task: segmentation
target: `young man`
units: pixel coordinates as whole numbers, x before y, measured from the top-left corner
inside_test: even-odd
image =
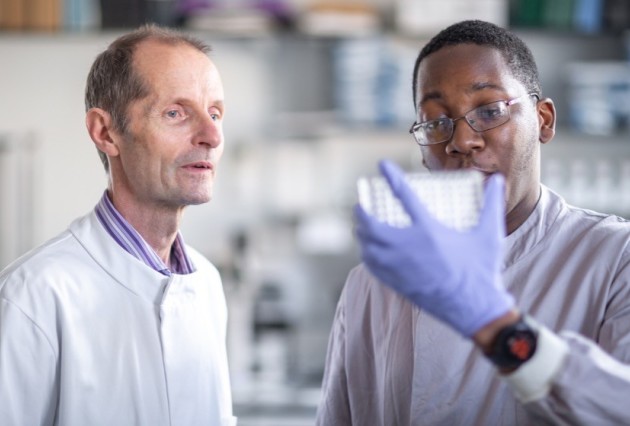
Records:
[[[108,187],[94,211],[72,223],[67,231],[17,260],[0,274],[0,425],[234,425],[225,344],[227,312],[220,278],[215,267],[190,247],[186,246],[178,230],[185,207],[210,201],[217,167],[224,148],[223,137],[224,93],[219,73],[206,54],[210,48],[200,41],[160,27],[146,26],[115,40],[95,61],[88,77],[86,90],[87,130],[100,154],[108,174]]]
[[[443,30],[424,47],[416,61],[413,88],[417,119],[411,130],[420,145],[425,166],[431,171],[473,168],[487,175],[485,203],[478,226],[463,233],[445,227],[431,217],[403,180],[400,168],[383,161],[381,170],[411,216],[413,225],[402,229],[386,226],[357,208],[357,230],[364,262],[350,273],[339,303],[331,334],[318,425],[489,425],[575,424],[596,425],[630,424],[627,403],[630,387],[630,339],[630,224],[622,219],[568,206],[561,197],[540,184],[540,146],[554,138],[555,104],[542,95],[533,55],[522,41],[508,31],[483,21],[464,21]]]

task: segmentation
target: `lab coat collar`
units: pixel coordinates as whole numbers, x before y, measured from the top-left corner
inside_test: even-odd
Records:
[[[74,221],[68,229],[101,268],[121,285],[133,293],[156,305],[161,304],[166,295],[172,293],[171,289],[178,288],[169,284],[174,281],[188,280],[195,281],[196,271],[190,274],[166,276],[146,265],[123,249],[107,232],[98,220],[94,211]]]

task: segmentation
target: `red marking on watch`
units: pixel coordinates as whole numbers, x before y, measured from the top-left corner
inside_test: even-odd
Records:
[[[530,342],[526,339],[522,338],[515,338],[514,342],[510,346],[510,350],[515,356],[521,360],[525,360],[531,352],[531,346]]]

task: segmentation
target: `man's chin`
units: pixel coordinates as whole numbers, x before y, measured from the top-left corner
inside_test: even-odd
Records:
[[[212,191],[208,191],[186,192],[182,191],[179,195],[179,199],[177,204],[181,206],[198,205],[204,204],[209,202],[212,198]]]
[[[204,204],[209,202],[212,198],[211,194],[208,194],[203,196],[191,197],[186,204],[189,205],[199,205]]]

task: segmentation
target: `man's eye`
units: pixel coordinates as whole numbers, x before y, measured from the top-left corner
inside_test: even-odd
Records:
[[[426,122],[424,126],[425,130],[430,132],[441,131],[446,127],[448,126],[448,119],[436,119],[438,120],[434,120]]]
[[[489,120],[495,119],[501,117],[504,111],[502,107],[497,105],[485,107],[479,109],[477,115],[480,119]]]
[[[171,111],[167,111],[166,115],[170,118],[176,118],[180,116],[181,115],[179,111],[177,110],[169,110]]]
[[[216,121],[220,121],[223,117],[223,115],[222,111],[221,111],[216,108],[212,108],[208,111],[212,120],[216,122]]]
[[[440,126],[440,121],[438,120],[434,120],[432,121],[426,122],[424,126],[427,131],[434,131],[436,128]]]

